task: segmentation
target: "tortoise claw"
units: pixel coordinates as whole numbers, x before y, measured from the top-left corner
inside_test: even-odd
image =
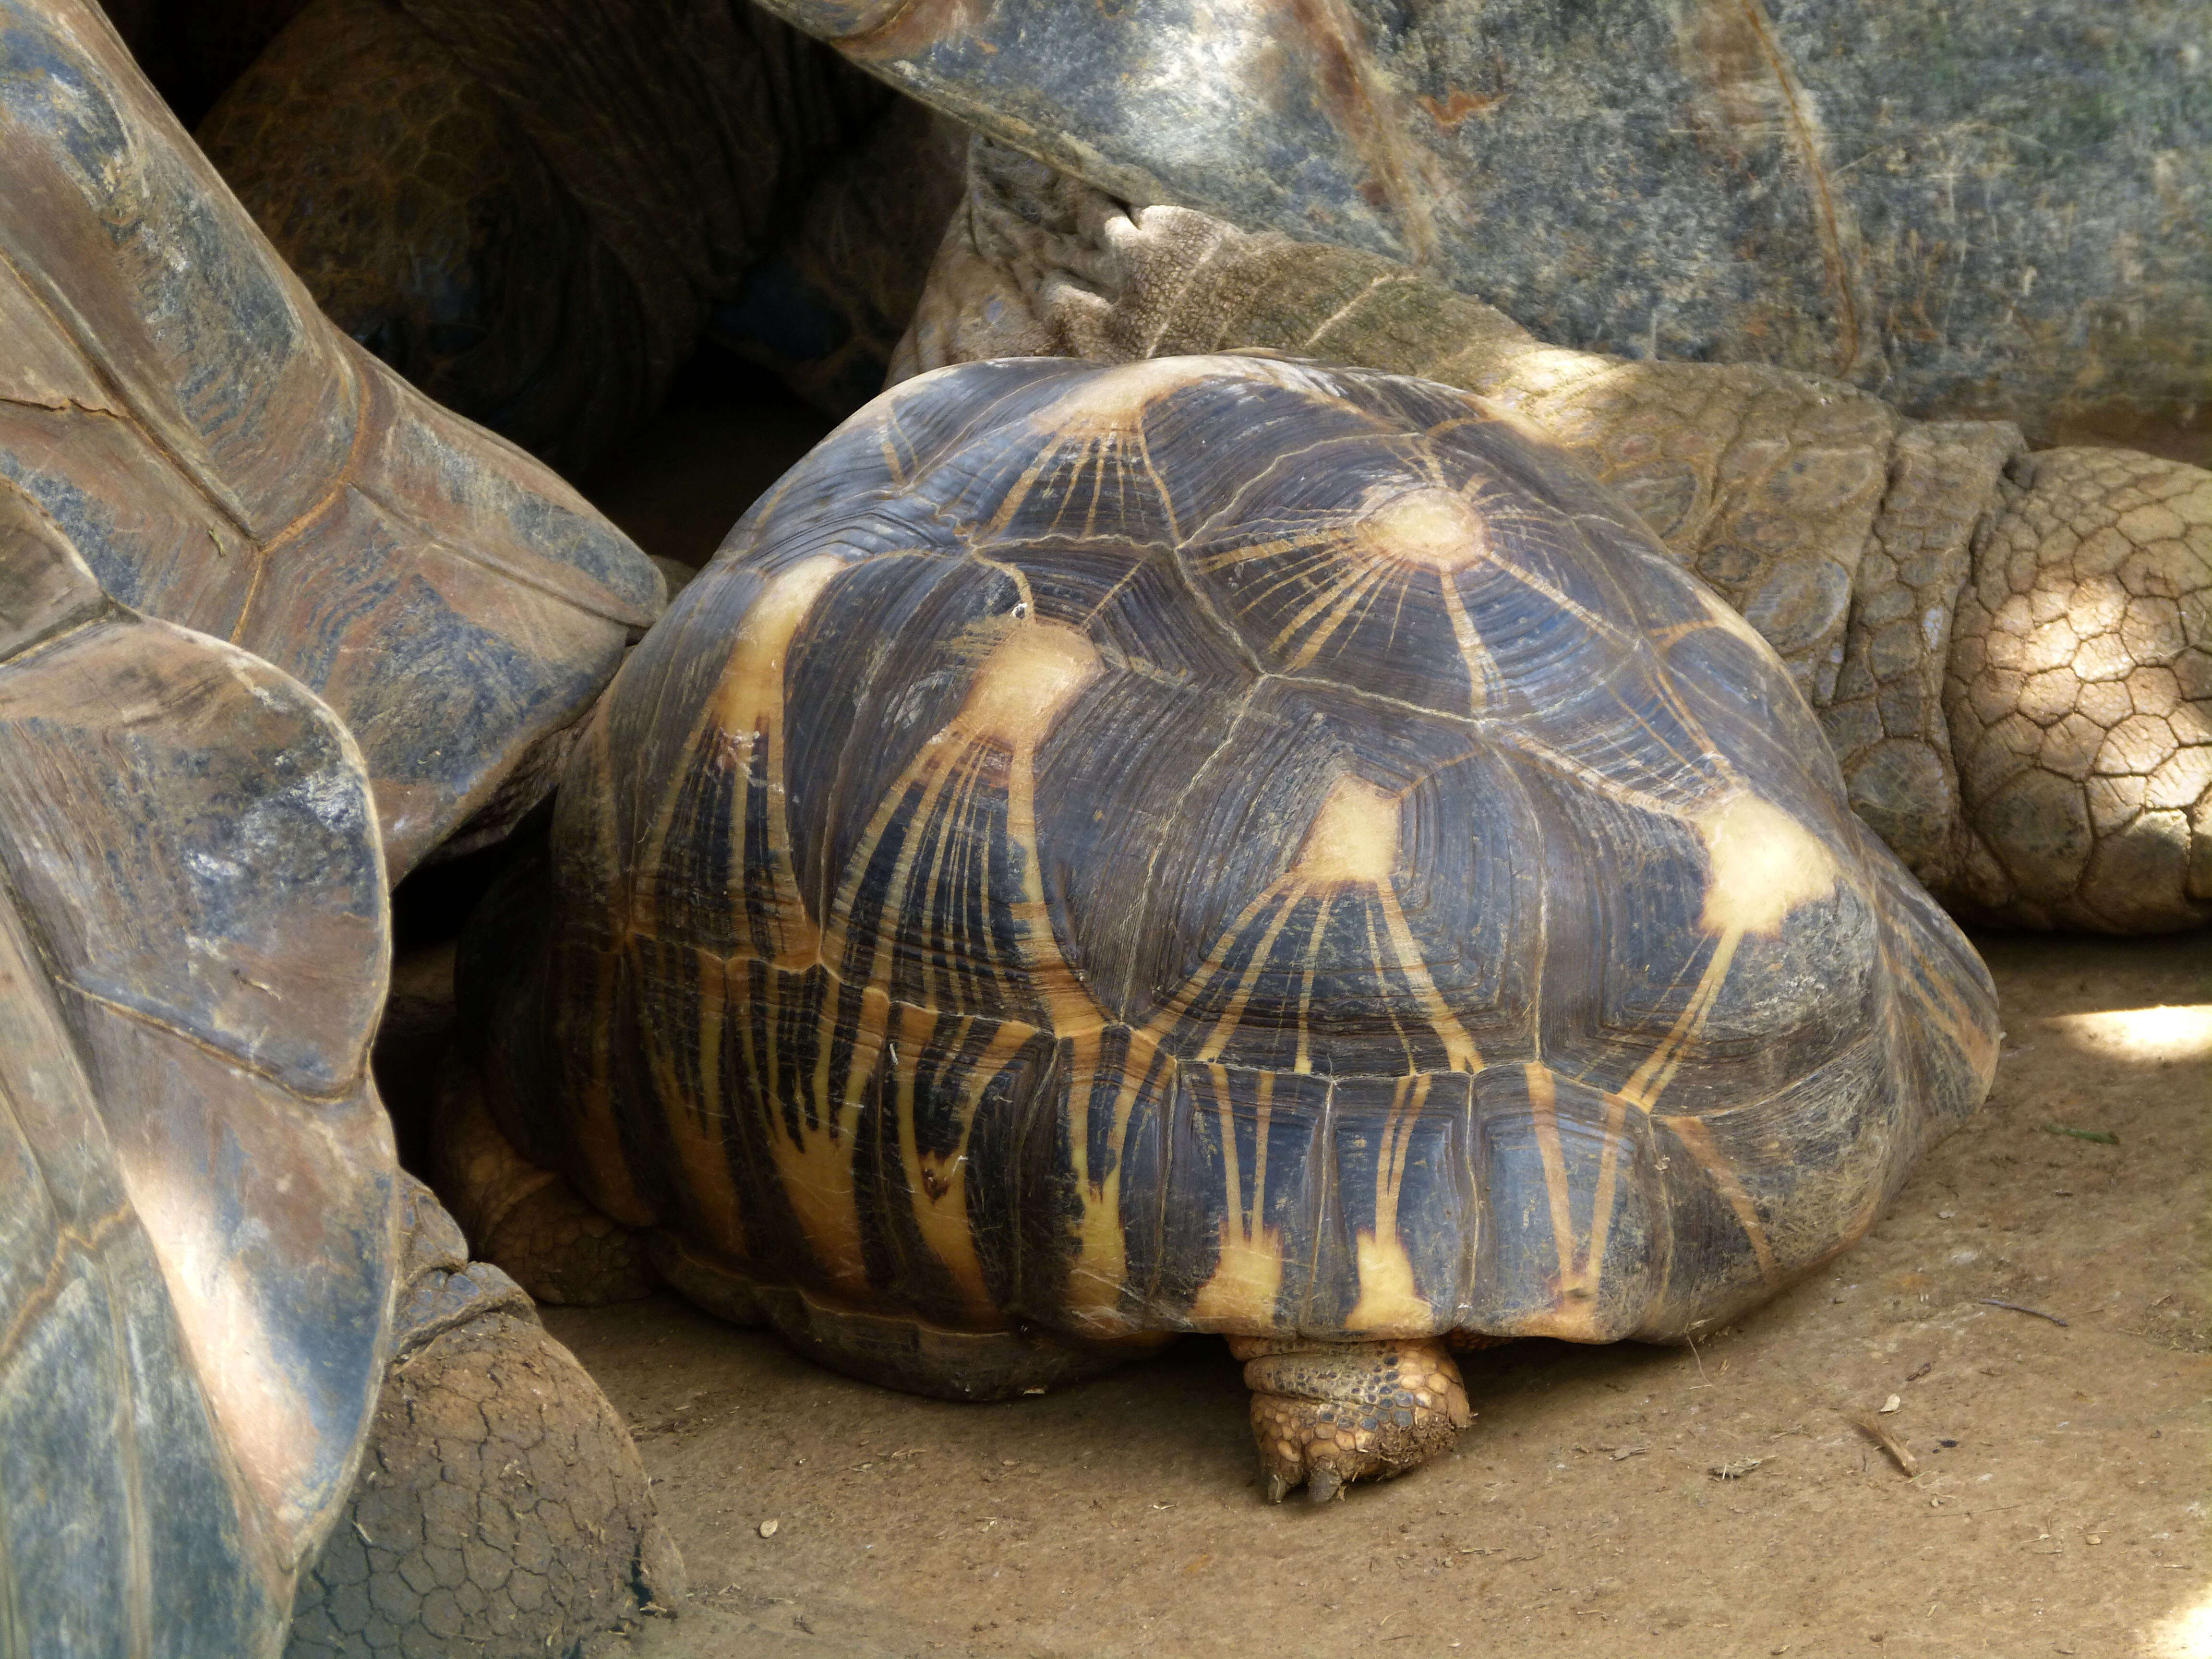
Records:
[[[1340,1497],[1344,1483],[1343,1479],[1333,1467],[1324,1465],[1310,1470],[1306,1482],[1309,1501],[1316,1505],[1325,1504]]]

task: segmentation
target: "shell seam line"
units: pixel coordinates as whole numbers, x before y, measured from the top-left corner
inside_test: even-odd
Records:
[[[36,306],[50,318],[58,334],[70,345],[94,380],[107,386],[121,407],[116,417],[123,420],[248,543],[256,542],[252,532],[230,505],[216,492],[197,470],[173,451],[151,423],[143,419],[122,385],[103,369],[40,291],[25,276],[4,248],[0,248],[0,263]]]
[[[225,1049],[174,1022],[115,1000],[88,989],[64,975],[56,974],[53,983],[82,1000],[131,1021],[172,1036],[233,1068],[247,1073],[276,1086],[294,1098],[316,1104],[338,1104],[354,1093],[363,1079],[369,1041],[362,1041],[360,1054],[340,1085],[323,1091],[307,1089],[288,1080],[266,1064]]]

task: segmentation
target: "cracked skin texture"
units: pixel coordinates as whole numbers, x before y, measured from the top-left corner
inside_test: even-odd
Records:
[[[380,1389],[363,1458],[343,1514],[295,1593],[289,1659],[427,1659],[462,1650],[495,1659],[576,1654],[592,1639],[633,1621],[647,1605],[673,1606],[682,1598],[682,1565],[655,1516],[648,1485],[624,1425],[573,1356],[544,1330],[526,1295],[500,1269],[471,1260],[460,1228],[419,1182],[402,1178],[405,1273],[395,1316],[394,1357]]]
[[[302,1586],[288,1653],[291,1659],[395,1655],[422,1659],[462,1651],[501,1659],[572,1653],[589,1637],[631,1618],[648,1601],[672,1606],[681,1595],[680,1567],[653,1516],[644,1475],[625,1428],[575,1360],[543,1330],[526,1307],[510,1307],[440,1334],[392,1369],[377,1407],[369,1452],[349,1510]]]
[[[1497,310],[1373,254],[1239,230],[1183,208],[1136,208],[984,139],[971,148],[969,197],[951,223],[893,376],[992,356],[1068,354],[1110,362],[1219,349],[1270,349],[1416,374],[1475,391],[1537,425],[1635,507],[1676,557],[1705,580],[1776,648],[1838,755],[1855,807],[1954,912],[1982,922],[2130,932],[2191,927],[2212,918],[2212,474],[2185,463],[2132,451],[2075,447],[2034,452],[2003,422],[1915,422],[1855,386],[1772,367],[1629,360],[1545,345]]]

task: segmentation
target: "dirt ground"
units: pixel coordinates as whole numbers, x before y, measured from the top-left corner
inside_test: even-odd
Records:
[[[2131,941],[1985,937],[2010,1033],[1988,1109],[1929,1157],[1870,1237],[1841,1261],[1697,1350],[1526,1342],[1463,1360],[1480,1419],[1447,1460],[1325,1507],[1267,1504],[1257,1485],[1238,1370],[1219,1342],[1200,1339],[1091,1383],[1006,1407],[958,1407],[895,1395],[812,1368],[762,1333],[725,1327],[672,1299],[546,1316],[629,1418],[691,1581],[678,1617],[651,1621],[630,1644],[636,1659],[1027,1656],[1591,1655],[2212,1656],[2212,1569],[2205,1546],[2212,1340],[2206,1177],[2212,1086],[2212,940],[2203,935]],[[1853,1419],[1885,1426],[1919,1467],[1912,1479]]]

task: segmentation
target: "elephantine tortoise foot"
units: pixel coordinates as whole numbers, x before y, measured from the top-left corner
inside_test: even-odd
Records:
[[[2133,933],[2177,930],[2212,922],[2212,471],[2121,449],[2061,448],[2038,453],[2014,469],[2007,502],[1987,532],[1955,613],[1946,708],[1961,783],[1966,853],[1957,888],[1937,896],[1961,915],[2001,925]]]
[[[1441,1340],[1393,1340],[1346,1342],[1232,1336],[1229,1341],[1253,1393],[1251,1421],[1272,1503],[1279,1503],[1302,1484],[1314,1503],[1328,1502],[1354,1480],[1395,1478],[1445,1452],[1474,1419],[1458,1368]]]
[[[411,1223],[393,1350],[351,1500],[297,1591],[287,1659],[382,1659],[383,1656],[464,1653],[486,1659],[572,1654],[593,1637],[676,1605],[683,1592],[683,1563],[657,1519],[641,1461],[616,1411],[573,1356],[543,1329],[522,1291],[498,1268],[467,1260],[460,1231],[426,1190],[410,1182]]]
[[[560,1305],[594,1305],[641,1299],[659,1283],[638,1235],[590,1206],[565,1177],[527,1161],[501,1129],[485,1103],[478,1066],[458,1051],[450,1056],[440,1087],[439,1109],[431,1132],[431,1173],[434,1186],[480,1258],[495,1263],[539,1302]]]

